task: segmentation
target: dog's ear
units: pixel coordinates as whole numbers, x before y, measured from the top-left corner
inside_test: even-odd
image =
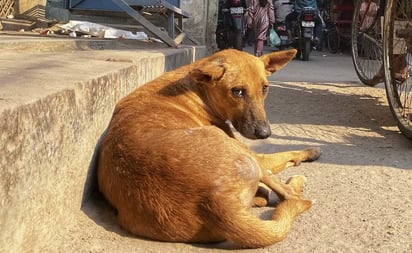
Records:
[[[217,59],[218,60],[210,61],[206,62],[200,66],[196,68],[191,70],[189,73],[190,78],[196,82],[197,83],[208,84],[212,82],[216,81],[222,78],[225,72],[225,67],[221,60]]]
[[[294,58],[298,50],[294,49],[289,49],[291,50],[286,50],[274,52],[269,54],[266,54],[260,57],[260,58],[263,62],[268,75],[270,75],[277,71],[281,69],[290,61]]]

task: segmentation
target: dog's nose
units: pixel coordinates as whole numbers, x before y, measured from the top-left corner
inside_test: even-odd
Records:
[[[265,123],[266,124],[260,124],[255,130],[255,134],[256,138],[260,139],[264,139],[268,138],[271,134],[271,130],[269,124]]]

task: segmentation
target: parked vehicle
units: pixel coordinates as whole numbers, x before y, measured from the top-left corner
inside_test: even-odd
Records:
[[[292,30],[293,42],[292,46],[298,50],[297,57],[308,62],[310,53],[312,51],[312,47],[314,34],[316,14],[316,10],[311,7],[304,7],[302,11],[299,15],[297,20],[292,26]]]
[[[244,14],[246,11],[246,5],[244,0],[219,0],[218,15],[218,20],[216,34],[216,39],[217,45],[220,50],[228,48],[234,48],[239,50],[243,50],[243,39],[245,27],[244,26]]]

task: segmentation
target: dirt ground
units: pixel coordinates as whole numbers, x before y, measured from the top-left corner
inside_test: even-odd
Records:
[[[266,153],[302,149],[314,145],[323,149],[320,160],[310,163],[304,163],[297,167],[290,168],[279,175],[284,180],[294,174],[304,174],[308,180],[304,195],[315,202],[312,208],[297,219],[290,234],[284,241],[266,248],[251,250],[238,250],[242,252],[326,252],[376,252],[407,253],[412,252],[412,155],[412,142],[401,135],[394,123],[387,104],[383,84],[376,87],[367,87],[357,82],[348,56],[331,56],[317,53],[302,70],[303,63],[296,61],[277,75],[271,77],[271,87],[266,107],[273,134],[269,139],[260,141],[244,140],[256,151]],[[228,249],[236,249],[230,243],[207,245],[155,242],[134,237],[118,227],[114,212],[101,200],[97,198],[86,203],[75,219],[79,222],[70,229],[71,235],[64,240],[68,243],[60,246],[62,252],[226,252]],[[264,219],[273,211],[273,207],[255,209],[256,213]],[[288,75],[309,80],[309,82],[288,81]],[[326,70],[321,65],[330,66],[333,61],[334,65]]]

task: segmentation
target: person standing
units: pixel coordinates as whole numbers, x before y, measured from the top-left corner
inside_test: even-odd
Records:
[[[287,15],[291,13],[293,10],[293,2],[290,0],[274,0],[273,3],[275,11],[275,19],[276,23],[284,23]]]
[[[267,40],[267,35],[269,27],[273,27],[273,24],[275,21],[273,4],[272,0],[251,0],[249,8],[249,14],[255,34],[254,55],[257,56],[261,56],[262,54],[264,42]]]

